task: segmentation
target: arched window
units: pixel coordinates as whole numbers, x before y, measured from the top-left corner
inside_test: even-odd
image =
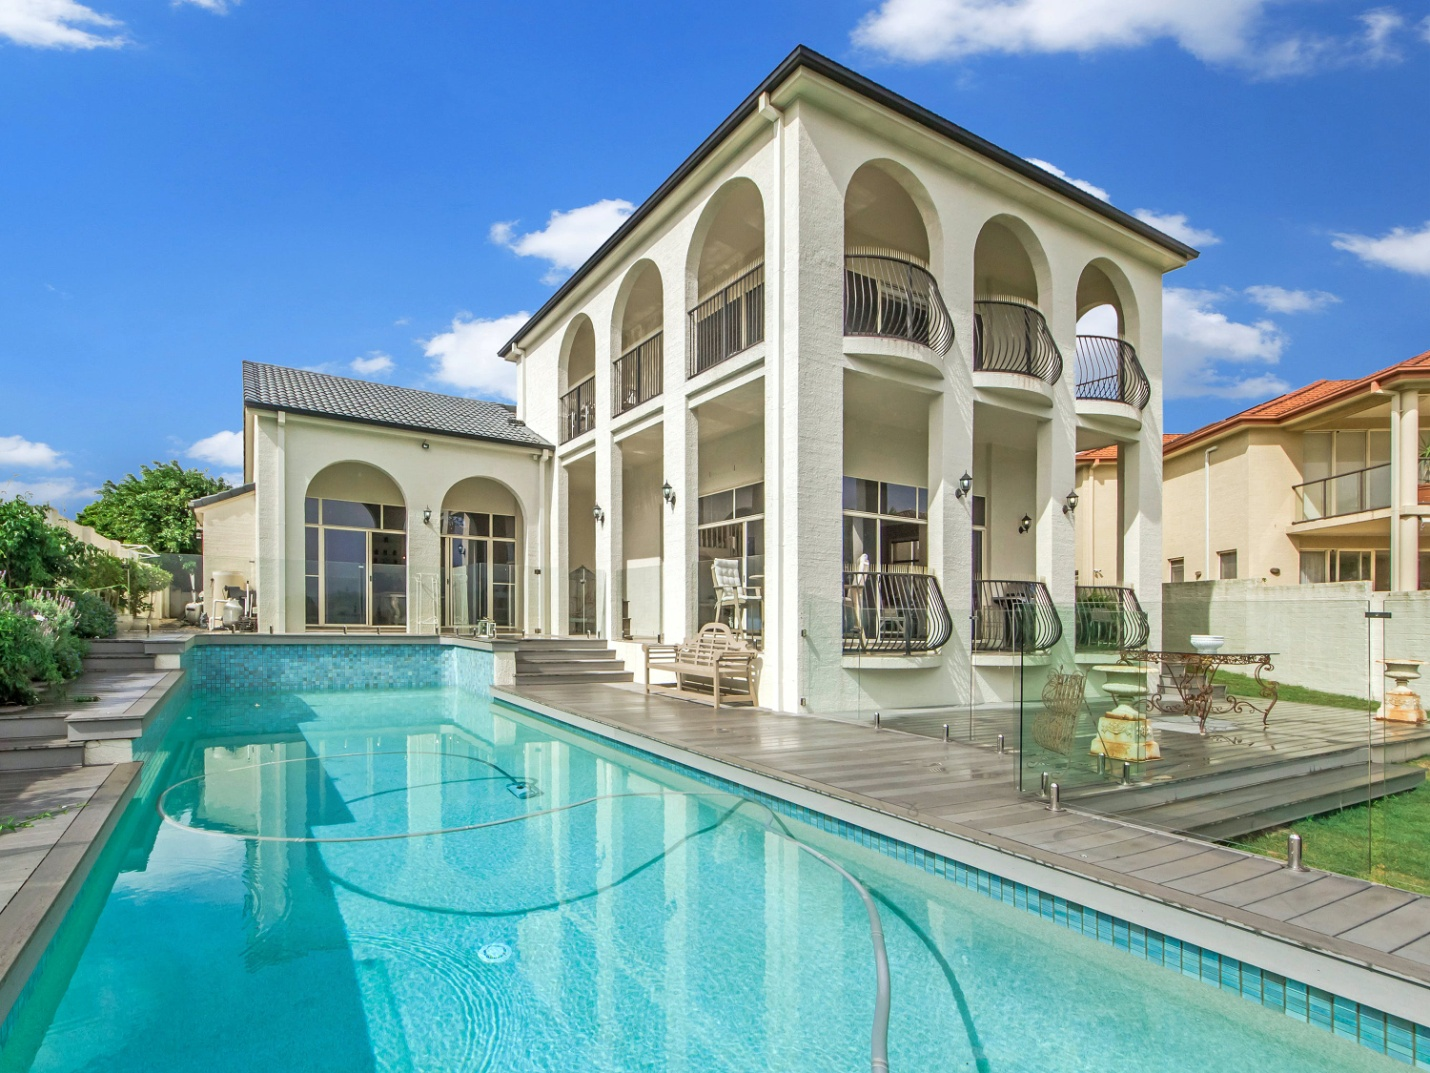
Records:
[[[474,476],[458,482],[446,493],[441,511],[443,627],[459,632],[488,619],[500,630],[519,630],[519,596],[521,529],[521,512],[513,492],[494,480]]]
[[[321,471],[309,483],[305,500],[305,623],[310,626],[406,627],[407,619],[407,514],[401,490],[388,475],[370,464],[352,461],[334,464]]]
[[[620,312],[615,341],[617,357],[613,365],[613,413],[620,414],[660,394],[662,390],[663,344],[663,288],[660,273],[653,263],[643,260],[632,269],[623,286],[623,301],[617,301]]]
[[[706,208],[692,244],[689,267],[688,375],[693,376],[764,340],[764,282],[763,261],[765,245],[763,201],[756,185],[748,179],[734,179],[719,191]]]

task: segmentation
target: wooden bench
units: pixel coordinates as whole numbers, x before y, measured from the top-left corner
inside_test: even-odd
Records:
[[[736,636],[730,628],[722,623],[711,623],[701,628],[696,637],[679,645],[644,644],[646,693],[651,691],[652,670],[674,673],[676,680],[673,692],[689,699],[712,702],[717,710],[723,701],[743,701],[756,704],[756,689],[753,664],[759,653]],[[691,688],[688,679],[709,683],[709,691]]]

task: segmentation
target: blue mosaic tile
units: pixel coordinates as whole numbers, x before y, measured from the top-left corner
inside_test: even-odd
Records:
[[[1286,990],[1285,1011],[1287,1015],[1303,1021],[1309,1020],[1307,985],[1288,979],[1286,983]]]
[[[1414,1046],[1415,1026],[1411,1022],[1389,1014],[1386,1018],[1386,1052],[1389,1056],[1407,1064],[1414,1064]]]
[[[1335,1016],[1339,1024],[1341,1006],[1349,1007],[1351,1015],[1356,1019],[1355,1038],[1368,1048],[1384,1053],[1387,1045],[1387,1016],[1379,1011],[1375,1011],[1337,997],[1335,1001]]]
[[[1415,1028],[1415,1061],[1417,1065],[1430,1068],[1430,1030],[1426,1026],[1417,1024]]]
[[[1240,967],[1241,983],[1241,995],[1249,1000],[1265,1004],[1265,999],[1263,989],[1263,971],[1257,967],[1242,963]]]
[[[1263,985],[1263,1005],[1278,1011],[1285,1012],[1286,1008],[1286,979],[1280,975],[1264,971],[1262,975]]]

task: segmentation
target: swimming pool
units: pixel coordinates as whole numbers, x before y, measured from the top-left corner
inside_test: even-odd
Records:
[[[887,1050],[892,1070],[1376,1070],[1396,1065],[1357,1045],[1102,946],[679,772],[523,712],[492,705],[481,693],[454,687],[188,696],[173,708],[137,795],[8,1025],[0,1070],[433,1070],[868,1070],[876,1010],[876,949],[861,886],[876,904],[892,981]]]

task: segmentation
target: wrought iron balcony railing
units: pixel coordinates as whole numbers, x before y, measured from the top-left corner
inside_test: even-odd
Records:
[[[1391,497],[1391,466],[1386,463],[1292,486],[1298,503],[1296,522],[1309,521],[1390,507]]]
[[[1132,345],[1121,339],[1102,336],[1078,335],[1076,339],[1075,394],[1077,399],[1121,402],[1143,410],[1150,399],[1150,384]]]
[[[887,254],[861,253],[846,254],[844,281],[844,333],[849,336],[870,336],[904,339],[927,346],[939,355],[946,354],[954,338],[953,325],[932,274],[925,268],[906,259]]]
[[[574,387],[561,397],[558,416],[560,441],[564,443],[595,427],[595,378],[591,375]]]
[[[763,341],[765,320],[763,264],[760,263],[718,292],[702,300],[688,315],[688,375],[694,376]]]
[[[974,593],[972,649],[976,652],[1034,652],[1048,650],[1062,639],[1062,626],[1046,586],[1040,582],[1005,580],[980,580],[975,583]]]
[[[1075,614],[1076,646],[1080,649],[1120,651],[1145,647],[1150,635],[1149,620],[1132,589],[1114,586],[1077,586],[1076,591]]]
[[[844,576],[843,651],[852,653],[906,655],[935,651],[948,641],[952,632],[952,622],[936,577],[930,574],[863,571],[845,571]]]
[[[614,362],[613,372],[614,414],[618,415],[660,394],[662,390],[663,333],[657,332],[625,353]]]
[[[974,370],[1014,373],[1035,377],[1051,384],[1058,382],[1062,372],[1063,359],[1040,311],[1031,306],[1017,302],[1000,300],[975,301]]]

